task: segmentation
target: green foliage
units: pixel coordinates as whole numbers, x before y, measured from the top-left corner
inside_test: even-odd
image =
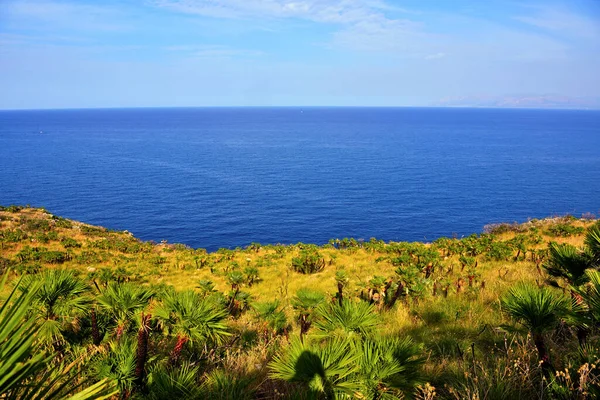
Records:
[[[585,238],[585,244],[588,248],[592,264],[593,264],[597,267],[600,267],[600,222],[596,222],[593,226],[589,228]]]
[[[259,280],[259,272],[257,268],[255,267],[249,267],[251,266],[244,268],[245,280],[246,284],[250,287]]]
[[[180,292],[172,291],[165,295],[161,304],[154,310],[154,314],[159,321],[161,326],[167,334],[184,337],[190,342],[195,342],[202,343],[207,342],[219,344],[230,335],[228,328],[225,322],[228,313],[222,308],[192,291],[186,291]]]
[[[546,234],[550,236],[557,237],[568,237],[582,234],[585,230],[581,227],[574,226],[568,223],[559,222],[552,225],[546,230]]]
[[[299,256],[292,258],[292,269],[297,272],[304,274],[310,274],[317,273],[323,270],[325,266],[325,260],[323,256],[316,250],[312,249],[304,249],[300,251]]]
[[[320,306],[317,310],[318,317],[314,324],[317,331],[314,335],[318,337],[324,337],[338,336],[343,337],[364,336],[374,331],[381,322],[379,316],[376,311],[375,307],[365,302],[356,302],[348,300],[344,300],[342,304],[336,303]]]
[[[273,301],[271,302],[254,303],[253,307],[256,312],[259,319],[264,321],[269,330],[274,334],[282,334],[288,327],[287,319],[284,310],[280,306],[278,301]]]
[[[80,400],[95,399],[105,399],[114,394],[105,380],[88,387],[89,380],[77,374],[71,374],[69,370],[71,366],[61,365],[53,369],[49,369],[49,363],[56,355],[52,352],[48,352],[35,346],[40,333],[40,326],[37,322],[37,316],[29,314],[30,308],[38,301],[41,284],[37,282],[18,282],[0,307],[0,398],[13,399],[49,400],[54,399]],[[3,275],[0,285],[0,293],[4,289],[7,275]],[[73,392],[80,392],[69,397]],[[78,384],[74,379],[79,379]],[[20,288],[21,294],[17,294]]]
[[[198,380],[199,368],[188,363],[184,362],[181,366],[176,367],[160,365],[150,373],[148,382],[149,392],[149,398],[153,400],[188,400],[204,399],[203,394]]]
[[[52,216],[51,218],[54,223],[56,227],[62,228],[71,229],[73,226],[72,222],[64,218],[56,216]]]
[[[257,385],[256,378],[252,376],[236,376],[230,372],[219,369],[210,372],[207,377],[202,386],[203,398],[218,400],[251,400],[255,398],[256,386]],[[173,399],[171,397],[165,400]]]
[[[391,398],[402,398],[406,395],[411,395],[417,384],[422,383],[421,368],[425,360],[421,355],[421,348],[413,343],[410,338],[395,338],[371,337],[364,340],[358,347],[360,357],[358,361],[359,369],[359,378],[361,385],[361,391],[366,398],[374,399]]]
[[[524,284],[519,284],[512,287],[502,299],[502,307],[509,315],[524,325],[528,330],[534,334],[542,334],[555,328],[558,324],[568,313],[571,305],[570,300],[563,296],[546,287],[540,288],[530,285]]]
[[[488,251],[487,249],[486,257],[488,260],[501,261],[505,261],[509,259],[513,251],[513,247],[509,243],[505,242],[494,242],[490,244]]]
[[[126,332],[136,318],[137,313],[147,307],[150,300],[154,295],[153,291],[149,289],[133,283],[109,283],[106,287],[96,299],[100,307],[108,315],[115,327],[118,338],[124,331]]]
[[[15,243],[26,240],[28,236],[23,230],[16,228],[18,229],[10,230],[3,230],[0,234],[0,239],[5,242],[10,242]]]
[[[45,232],[50,230],[51,226],[49,221],[45,219],[32,219],[22,217],[21,222],[25,231],[30,232],[40,231]]]
[[[118,341],[113,341],[109,342],[108,351],[104,353],[96,365],[96,372],[97,376],[107,379],[115,385],[118,389],[122,398],[127,398],[133,389],[135,378],[136,354],[137,346],[135,341],[125,337]]]
[[[582,252],[575,247],[569,244],[559,244],[552,242],[549,246],[549,258],[547,262],[542,264],[550,276],[557,278],[564,278],[569,284],[578,285],[584,283],[586,279],[585,270],[592,266],[588,255]]]
[[[317,342],[293,340],[283,352],[276,355],[274,359],[269,365],[272,377],[290,382],[297,382],[304,386],[308,391],[321,395],[326,399],[333,399],[345,396],[352,397],[359,389],[359,383],[351,379],[358,369],[357,363],[360,358],[360,354],[354,350],[352,340],[345,338],[339,338],[328,341],[323,344]]]
[[[40,320],[39,338],[48,343],[63,342],[65,331],[72,329],[75,320],[87,312],[90,304],[89,287],[77,277],[72,271],[58,269],[56,270],[46,270],[39,274],[25,276],[18,288],[21,292],[26,293],[35,287],[31,309]]]

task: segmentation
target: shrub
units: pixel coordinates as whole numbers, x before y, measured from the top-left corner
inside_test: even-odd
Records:
[[[40,253],[40,259],[41,261],[46,263],[57,264],[63,263],[68,260],[67,259],[67,254],[63,252],[57,251],[45,251]]]
[[[575,235],[581,235],[585,231],[583,227],[579,227],[573,226],[567,223],[556,223],[548,228],[546,232],[549,236],[558,237],[567,237]]]
[[[511,255],[513,250],[509,243],[503,242],[493,242],[490,247],[486,255],[486,259],[490,260],[499,261],[506,261]]]
[[[24,240],[28,238],[28,236],[25,232],[20,229],[16,229],[14,230],[8,230],[1,232],[0,233],[0,237],[3,241],[8,242],[19,242]]]
[[[44,248],[39,248],[35,247],[33,248],[29,246],[25,246],[23,249],[16,254],[16,258],[20,261],[22,262],[31,261],[37,261],[40,259],[41,255],[42,251],[43,252],[47,250]]]
[[[77,262],[84,264],[92,264],[99,263],[102,261],[100,257],[96,252],[92,251],[83,251],[83,252],[79,254],[76,258]]]
[[[304,274],[311,274],[319,272],[323,270],[325,266],[325,260],[323,256],[316,250],[312,249],[306,249],[301,251],[298,257],[292,258],[292,269],[297,272]]]
[[[39,231],[46,232],[52,229],[51,228],[49,221],[45,219],[26,219],[25,217],[21,217],[21,223],[25,225],[25,227],[24,227],[26,231]]]
[[[51,217],[54,222],[55,226],[61,228],[65,228],[69,229],[72,228],[73,224],[68,220],[64,218],[56,216],[53,216]]]
[[[80,229],[82,233],[83,234],[87,236],[107,236],[108,232],[103,228],[96,227],[92,226],[82,225]]]
[[[62,237],[64,238],[61,238],[61,242],[64,248],[79,248],[81,247],[81,243],[78,242],[74,239],[66,237]]]

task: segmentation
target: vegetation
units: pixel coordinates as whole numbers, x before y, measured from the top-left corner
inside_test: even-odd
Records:
[[[590,218],[563,217],[487,226],[484,233],[460,239],[441,238],[432,243],[383,242],[376,240],[335,239],[324,245],[262,245],[256,242],[243,249],[222,249],[213,253],[180,245],[141,242],[127,232],[117,232],[56,217],[41,209],[13,206],[0,208],[0,398],[13,399],[105,399],[405,399],[594,399],[600,395],[600,223]]]

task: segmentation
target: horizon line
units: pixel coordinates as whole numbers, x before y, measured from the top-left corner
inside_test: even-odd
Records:
[[[441,105],[412,106],[400,105],[294,105],[284,105],[280,106],[268,105],[215,105],[211,106],[109,106],[87,107],[59,107],[37,108],[0,108],[0,112],[35,111],[73,111],[96,110],[133,110],[156,109],[252,109],[280,108],[283,109],[306,108],[352,108],[356,109],[361,108],[379,108],[396,109],[401,108],[410,109],[477,109],[500,110],[547,110],[578,111],[600,111],[600,107],[563,107],[559,106],[553,107],[513,107],[491,106],[461,105],[449,105],[445,106]]]

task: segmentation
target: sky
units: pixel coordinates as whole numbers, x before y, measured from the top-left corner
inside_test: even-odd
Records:
[[[549,0],[537,1],[483,0],[129,0],[72,0],[28,1],[0,0],[0,109],[118,107],[207,106],[427,106],[452,98],[487,96],[538,96],[549,95],[600,99],[600,0]]]

